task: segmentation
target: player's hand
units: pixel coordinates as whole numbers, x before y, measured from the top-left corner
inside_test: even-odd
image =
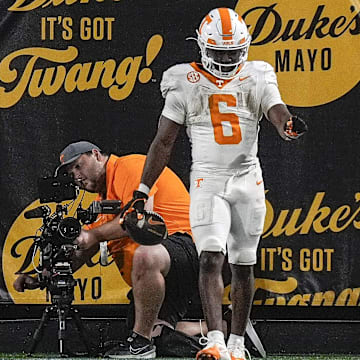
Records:
[[[143,216],[144,212],[145,203],[148,199],[148,195],[143,192],[136,190],[133,193],[133,198],[126,204],[121,213],[120,218],[120,224],[122,225],[124,221],[125,216],[129,213],[133,211],[136,211],[138,219],[141,219],[144,215]]]
[[[39,287],[40,285],[36,278],[33,277],[27,274],[20,274],[16,279],[13,284],[14,289],[19,292],[24,292],[25,289],[35,289]]]
[[[87,250],[91,248],[95,245],[99,243],[96,236],[94,232],[90,230],[86,230],[82,229],[80,234],[76,239],[74,243],[74,244],[78,245],[78,249],[81,250]]]
[[[306,123],[302,119],[297,116],[292,116],[287,122],[284,127],[284,133],[286,140],[290,140],[289,141],[298,139],[301,136],[308,130],[308,127]]]

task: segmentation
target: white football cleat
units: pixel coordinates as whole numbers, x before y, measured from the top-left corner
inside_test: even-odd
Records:
[[[243,344],[241,343],[237,343],[237,342],[234,344],[230,344],[232,345],[228,346],[228,350],[231,357],[231,360],[251,360],[251,358],[250,354]]]
[[[213,342],[210,341],[205,348],[201,350],[197,353],[196,358],[198,360],[231,360],[231,358],[227,348],[226,348],[225,344],[221,344]]]

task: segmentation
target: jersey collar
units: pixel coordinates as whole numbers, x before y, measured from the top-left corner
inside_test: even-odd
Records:
[[[221,89],[235,78],[229,79],[220,79],[211,74],[202,68],[201,65],[200,65],[195,62],[190,63],[190,64],[196,71],[200,73],[204,76],[211,82],[215,85],[220,89]],[[240,72],[243,67],[243,65],[242,63],[236,73],[236,75]]]

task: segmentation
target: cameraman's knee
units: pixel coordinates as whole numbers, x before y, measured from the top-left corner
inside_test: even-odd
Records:
[[[147,275],[157,273],[162,273],[165,277],[170,268],[170,257],[166,249],[161,245],[156,245],[152,246],[141,246],[136,249],[133,260],[133,264],[132,275],[136,278],[143,277]]]

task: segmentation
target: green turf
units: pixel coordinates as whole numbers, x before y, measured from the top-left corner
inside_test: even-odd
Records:
[[[350,355],[337,355],[331,354],[333,355],[272,355],[265,358],[268,360],[324,360],[328,359],[335,360],[359,360],[360,356]],[[57,354],[35,354],[32,356],[28,356],[23,354],[7,353],[0,353],[0,360],[17,359],[40,360],[60,359],[64,358]],[[98,359],[102,359],[99,357],[64,357],[68,360],[77,360]],[[192,358],[155,358],[161,360],[195,360]],[[260,360],[260,358],[254,358],[253,356],[252,360]]]

